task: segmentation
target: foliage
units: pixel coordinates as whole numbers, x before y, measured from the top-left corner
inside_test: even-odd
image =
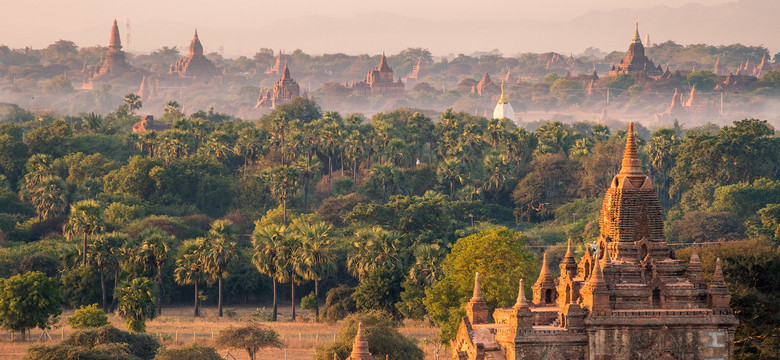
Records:
[[[0,279],[0,326],[9,330],[21,332],[23,337],[28,330],[35,328],[47,329],[53,324],[54,320],[62,311],[61,304],[62,300],[57,282],[40,272],[30,272],[16,275],[6,279]]]
[[[154,360],[219,360],[223,359],[214,348],[196,343],[192,343],[192,344],[171,349],[165,349],[160,351],[154,358]]]
[[[352,296],[355,292],[354,288],[344,285],[339,285],[339,286],[332,288],[327,292],[325,304],[323,305],[320,317],[330,323],[334,323],[357,311],[357,306]]]
[[[672,226],[670,234],[672,239],[682,243],[688,243],[736,240],[742,238],[745,230],[739,217],[733,213],[727,212],[713,212],[693,211],[687,213],[680,219],[672,223]]]
[[[145,321],[148,319],[153,319],[157,314],[155,306],[157,295],[155,285],[150,279],[142,277],[137,277],[127,282],[115,290],[115,297],[119,299],[119,304],[117,308],[117,315],[125,319],[126,323],[127,329],[134,332],[145,332]]]
[[[352,296],[359,311],[363,312],[371,310],[375,310],[382,311],[398,318],[399,314],[395,304],[400,301],[401,285],[403,280],[403,276],[398,269],[390,269],[382,267],[377,267],[369,272],[360,282]]]
[[[371,354],[377,358],[382,358],[420,360],[424,359],[424,353],[417,345],[415,340],[400,333],[397,328],[400,324],[389,314],[379,311],[370,311],[351,315],[344,319],[337,340],[332,344],[318,347],[315,359],[320,360],[329,360],[334,358],[334,353],[339,358],[347,358],[352,350],[352,345],[357,332],[358,325],[361,326],[368,343]]]
[[[282,347],[283,345],[277,332],[265,326],[257,324],[250,324],[240,327],[230,327],[221,331],[215,340],[218,347],[224,348],[243,349],[247,351],[250,360],[254,360],[258,351],[263,348],[270,347]]]
[[[85,306],[83,305],[74,311],[74,315],[67,318],[67,321],[71,328],[78,329],[100,327],[108,324],[108,318],[104,312],[98,308],[96,303],[91,305]]]
[[[59,344],[64,346],[83,349],[89,351],[100,351],[104,349],[111,349],[111,346],[121,346],[118,348],[113,348],[113,353],[125,353],[133,356],[125,358],[130,359],[139,358],[143,360],[151,360],[155,355],[160,345],[152,336],[144,334],[139,334],[120,330],[110,325],[106,325],[99,328],[80,330],[72,333],[64,340]]]
[[[432,321],[441,327],[441,337],[443,341],[454,338],[457,327],[464,313],[463,306],[473,294],[474,274],[480,273],[482,295],[490,308],[509,307],[514,303],[517,292],[516,281],[508,281],[514,279],[534,279],[538,273],[538,260],[525,247],[524,236],[506,228],[488,229],[458,240],[442,264],[443,277],[426,290],[425,307]]]

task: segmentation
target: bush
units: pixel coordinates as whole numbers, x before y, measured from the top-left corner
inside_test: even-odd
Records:
[[[153,359],[155,360],[222,360],[222,358],[213,347],[206,346],[194,343],[187,346],[183,346],[175,349],[163,350]]]
[[[394,316],[399,317],[398,310],[395,305],[401,300],[400,295],[402,290],[401,285],[403,279],[403,275],[399,270],[380,267],[370,272],[360,283],[355,289],[355,293],[352,296],[359,311],[377,310],[384,311]]]
[[[305,296],[301,299],[300,304],[301,308],[305,310],[314,310],[316,307],[316,296],[314,292],[312,292]]]
[[[121,357],[124,359],[138,359],[149,360],[153,358],[160,346],[154,337],[144,334],[136,334],[120,330],[110,325],[106,325],[99,328],[78,331],[73,333],[55,347],[64,346],[79,349],[88,353],[93,352],[98,352],[110,350],[115,353],[120,353],[120,349],[124,348],[131,357]],[[75,357],[78,359],[93,359],[90,357]],[[111,360],[114,357],[104,357]],[[56,359],[63,359],[61,356]]]
[[[321,346],[317,348],[316,360],[329,360],[334,358],[334,353],[341,359],[348,357],[352,349],[353,342],[357,332],[358,324],[361,324],[365,336],[368,342],[370,352],[375,358],[382,359],[388,356],[391,359],[420,360],[424,359],[424,353],[417,345],[415,339],[405,336],[398,331],[399,323],[390,314],[379,311],[372,311],[350,315],[344,320],[336,342],[329,345]]]
[[[336,322],[357,311],[356,305],[352,295],[355,291],[355,289],[346,285],[340,285],[337,287],[332,288],[327,292],[325,304],[322,306],[321,311],[320,318],[330,323]]]
[[[19,264],[16,272],[20,274],[32,271],[38,271],[43,273],[48,277],[54,277],[58,274],[60,262],[58,258],[42,253],[37,253],[25,257]]]
[[[75,329],[93,328],[109,325],[108,318],[104,312],[97,308],[98,304],[96,303],[88,306],[82,305],[80,308],[75,310],[74,315],[68,318],[67,321],[70,326]]]
[[[61,287],[63,298],[72,308],[80,305],[96,303],[101,301],[102,296],[98,272],[92,264],[85,266],[79,266],[64,273],[61,278]]]
[[[30,348],[23,359],[26,360],[51,360],[74,359],[105,360],[138,360],[141,358],[130,354],[128,344],[114,344],[98,345],[93,348],[89,348],[78,346],[72,346],[61,344],[51,346],[35,346]]]
[[[230,327],[221,331],[214,342],[221,348],[241,349],[246,350],[249,356],[250,360],[254,360],[256,354],[259,349],[267,347],[282,347],[283,344],[279,338],[279,334],[273,330],[265,326],[257,324],[251,324],[240,327]]]
[[[726,240],[734,240],[742,238],[745,230],[741,220],[736,214],[728,212],[715,212],[693,211],[684,215],[681,219],[677,220],[672,223],[671,238],[682,243],[712,242]]]

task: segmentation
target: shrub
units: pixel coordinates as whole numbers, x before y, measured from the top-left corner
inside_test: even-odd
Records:
[[[67,321],[70,326],[75,329],[79,329],[100,327],[109,324],[108,318],[104,312],[98,308],[98,304],[97,303],[87,306],[82,305],[80,308],[75,310],[74,315],[68,318]]]
[[[348,316],[344,321],[340,330],[337,341],[332,344],[318,347],[315,360],[329,360],[334,358],[334,352],[339,358],[344,359],[350,354],[359,323],[363,330],[369,346],[369,350],[375,358],[382,359],[388,356],[391,359],[420,360],[424,359],[424,352],[416,345],[417,341],[400,333],[397,328],[401,325],[390,314],[380,311],[369,311]]]
[[[302,309],[307,310],[314,310],[316,307],[316,296],[314,292],[311,292],[311,293],[303,297],[300,302],[301,306]]]
[[[75,332],[71,334],[64,340],[59,345],[82,349],[82,351],[105,351],[111,349],[116,353],[121,347],[125,347],[127,353],[133,357],[124,357],[128,359],[134,359],[139,358],[145,360],[149,360],[153,358],[160,346],[154,337],[144,334],[136,334],[117,329],[111,325],[106,325],[99,328],[88,329]],[[81,359],[85,357],[77,357]]]
[[[222,358],[213,347],[206,346],[195,343],[189,345],[173,349],[162,350],[153,360],[222,360]]]
[[[325,304],[322,306],[320,318],[330,323],[333,323],[344,318],[357,310],[355,302],[351,295],[355,292],[355,289],[346,285],[340,285],[340,286],[332,288],[327,292]]]
[[[400,295],[402,290],[401,285],[403,279],[403,275],[398,269],[388,269],[383,267],[379,267],[370,272],[360,283],[355,289],[355,293],[352,296],[359,311],[378,310],[384,311],[394,316],[400,316],[395,305],[401,300]]]
[[[273,330],[265,326],[257,324],[251,324],[240,327],[230,327],[221,331],[215,341],[216,345],[222,348],[242,349],[247,351],[250,360],[254,360],[256,354],[259,349],[267,347],[282,347],[283,344],[279,338],[279,334]]]
[[[736,214],[729,212],[716,212],[692,211],[684,215],[681,219],[677,220],[672,223],[671,238],[681,243],[711,242],[723,240],[734,240],[742,238],[744,234],[744,228],[740,218]]]

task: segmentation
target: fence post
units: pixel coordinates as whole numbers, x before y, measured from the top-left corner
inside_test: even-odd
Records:
[[[299,341],[302,341],[302,334],[303,333],[299,332]]]
[[[178,343],[178,328],[175,333],[175,342]]]

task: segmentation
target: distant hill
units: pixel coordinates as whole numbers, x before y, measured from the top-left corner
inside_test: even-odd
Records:
[[[780,51],[780,22],[776,19],[780,11],[780,0],[740,0],[735,2],[713,5],[691,3],[676,7],[661,6],[648,9],[630,8],[607,11],[592,11],[568,20],[557,22],[528,20],[521,14],[500,14],[505,20],[485,21],[430,21],[417,17],[385,12],[373,12],[346,19],[321,16],[292,17],[272,23],[244,24],[215,28],[186,24],[184,20],[159,19],[133,24],[132,50],[147,51],[166,45],[176,45],[185,49],[196,26],[207,52],[216,51],[222,45],[226,56],[241,54],[250,56],[263,47],[290,51],[299,48],[308,53],[378,53],[384,51],[391,53],[410,47],[426,47],[436,55],[456,54],[497,49],[508,55],[524,52],[558,51],[578,53],[591,45],[607,52],[626,49],[633,33],[633,22],[639,18],[642,37],[649,32],[652,42],[671,40],[681,44],[702,43],[717,45],[739,42],[748,45],[765,45],[772,52]],[[76,41],[83,46],[107,43],[110,23],[107,19],[105,29],[88,28],[68,35],[75,39],[85,39],[90,41]]]

